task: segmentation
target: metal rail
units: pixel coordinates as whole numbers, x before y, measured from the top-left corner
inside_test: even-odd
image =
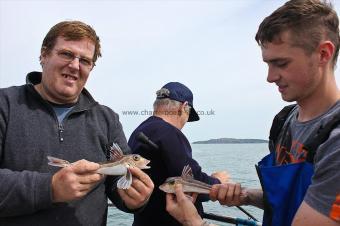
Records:
[[[238,225],[253,226],[261,226],[262,224],[263,223],[253,220],[249,219],[245,219],[232,217],[218,215],[210,213],[203,212],[203,218],[217,221],[227,223]],[[108,206],[111,207],[115,207],[115,205],[111,203],[108,203]]]

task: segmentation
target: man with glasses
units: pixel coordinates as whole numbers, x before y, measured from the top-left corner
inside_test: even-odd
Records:
[[[148,203],[143,210],[134,215],[133,226],[149,226],[153,225],[172,226],[181,225],[167,213],[165,208],[166,202],[165,197],[165,193],[157,188],[169,177],[180,176],[185,165],[189,165],[192,170],[194,178],[200,181],[210,184],[214,184],[226,182],[228,178],[226,172],[217,172],[210,176],[202,172],[200,165],[192,158],[192,151],[189,142],[181,130],[187,122],[198,121],[199,117],[193,106],[193,95],[189,88],[178,82],[171,82],[164,85],[161,89],[157,91],[157,97],[153,105],[154,109],[154,115],[145,120],[132,134],[129,140],[129,145],[134,153],[139,154],[152,161],[150,162],[151,169],[146,171],[153,181],[156,188],[152,194]],[[138,136],[141,131],[159,147],[157,150],[139,142]],[[209,196],[199,196],[196,205],[201,214],[203,212],[202,201],[207,201]]]
[[[98,104],[84,87],[97,59],[101,55],[99,38],[91,27],[79,21],[64,21],[53,26],[46,36],[42,44],[40,60],[43,72],[32,72],[27,75],[27,85],[0,89],[0,225],[106,225],[107,211],[107,196],[119,208],[127,212],[137,210],[145,204],[153,189],[153,183],[145,173],[136,168],[131,168],[131,172],[134,177],[131,188],[125,190],[117,189],[115,179],[96,173],[100,165],[94,162],[106,161],[107,151],[114,141],[126,152],[130,152],[117,114],[108,107]],[[74,162],[71,166],[59,169],[47,165],[47,156],[53,156]]]

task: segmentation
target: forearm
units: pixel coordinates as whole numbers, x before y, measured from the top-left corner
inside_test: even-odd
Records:
[[[52,205],[51,196],[51,175],[36,172],[28,171],[17,172],[6,169],[0,169],[0,217],[19,216],[19,215],[30,214],[42,209],[48,208]]]
[[[262,189],[254,189],[246,188],[241,192],[243,193],[244,191],[246,197],[245,200],[244,205],[250,205],[255,206],[262,209],[264,208],[263,193]]]

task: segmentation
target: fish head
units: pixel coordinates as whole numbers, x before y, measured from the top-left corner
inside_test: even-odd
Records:
[[[167,193],[175,193],[175,185],[181,183],[181,181],[179,177],[170,177],[168,178],[167,178],[165,182],[159,186],[159,189]]]
[[[128,161],[128,165],[138,167],[140,169],[148,169],[151,167],[146,164],[150,163],[150,160],[147,159],[137,154],[131,154],[133,155],[129,155]]]

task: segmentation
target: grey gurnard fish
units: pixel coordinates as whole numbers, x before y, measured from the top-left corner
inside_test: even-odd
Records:
[[[212,186],[208,184],[194,179],[191,167],[187,165],[183,168],[182,175],[179,177],[171,177],[167,178],[165,182],[161,185],[159,186],[160,190],[161,190],[167,193],[175,193],[175,184],[182,184],[184,194],[185,193],[194,193],[205,194],[209,194],[212,187]],[[244,191],[241,191],[241,195],[245,195],[246,190],[242,190]]]
[[[127,189],[131,186],[132,182],[132,176],[129,167],[137,167],[140,169],[148,169],[151,167],[146,165],[151,161],[146,159],[141,156],[137,154],[130,154],[124,155],[118,144],[114,143],[113,144],[110,149],[110,160],[105,162],[99,162],[100,168],[96,172],[101,174],[117,176],[121,175],[122,176],[117,183],[117,187],[121,189]],[[67,167],[73,164],[65,160],[50,156],[47,156],[48,160],[49,160],[48,165],[60,167]]]
[[[160,184],[159,189],[167,193],[175,193],[175,185],[178,184],[182,184],[182,188],[184,193],[192,193],[205,194],[209,194],[212,187],[212,186],[203,182],[194,179],[193,176],[192,170],[189,165],[187,165],[183,168],[182,175],[179,177],[171,177],[167,178],[165,182],[161,185]],[[259,225],[261,226],[261,223],[257,222],[256,218],[254,217],[241,207],[239,206],[235,206],[239,209],[249,217],[256,221],[254,225]],[[246,189],[242,189],[240,195],[245,197],[247,192],[247,190]],[[187,195],[186,195],[188,198],[192,200],[191,196]]]
[[[161,190],[167,193],[175,193],[175,184],[182,184],[183,190],[183,192],[188,193],[193,193],[191,192],[202,194],[209,194],[209,193],[211,189],[211,185],[202,182],[194,179],[191,167],[187,165],[183,168],[182,175],[179,177],[171,177],[167,178],[165,182],[161,185],[159,186],[160,190]]]

